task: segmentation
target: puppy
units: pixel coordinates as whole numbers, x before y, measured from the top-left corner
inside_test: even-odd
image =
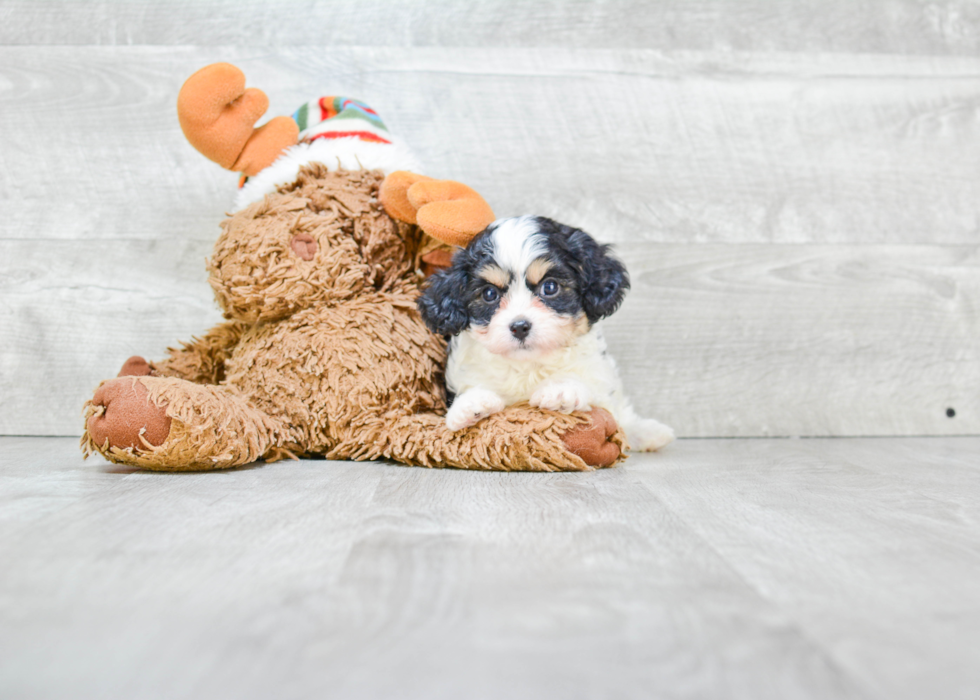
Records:
[[[585,232],[542,217],[526,216],[495,221],[454,256],[451,267],[433,276],[417,303],[423,320],[433,332],[450,337],[446,373],[447,388],[455,397],[445,419],[450,430],[461,430],[515,402],[526,401],[540,408],[566,413],[596,406],[607,409],[626,432],[632,449],[656,450],[673,440],[673,430],[657,421],[639,417],[624,394],[618,372],[596,323],[618,309],[630,285],[626,267]]]

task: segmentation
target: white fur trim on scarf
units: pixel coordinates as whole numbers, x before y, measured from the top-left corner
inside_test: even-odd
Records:
[[[341,169],[352,170],[366,170],[379,169],[389,173],[399,170],[408,170],[418,173],[423,168],[412,152],[400,139],[386,135],[393,143],[387,144],[363,141],[355,137],[331,139],[318,139],[310,143],[301,143],[289,148],[271,165],[254,177],[250,177],[244,186],[239,190],[234,203],[234,211],[240,210],[274,192],[277,187],[294,181],[301,166],[317,161],[332,171]]]

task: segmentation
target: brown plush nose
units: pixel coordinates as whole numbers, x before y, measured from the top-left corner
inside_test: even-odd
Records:
[[[306,233],[298,233],[292,239],[290,245],[295,254],[304,260],[308,261],[313,260],[317,251],[317,245],[312,236]]]
[[[510,324],[510,331],[514,337],[521,341],[525,340],[529,334],[531,329],[531,323],[525,319],[519,319]]]

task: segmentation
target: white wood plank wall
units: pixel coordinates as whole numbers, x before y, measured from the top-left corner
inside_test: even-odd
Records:
[[[311,2],[299,6],[219,1],[88,2],[22,0],[0,2],[0,434],[78,434],[82,400],[131,353],[152,357],[218,320],[202,264],[234,193],[235,177],[205,160],[183,141],[173,109],[183,78],[213,60],[234,62],[271,98],[270,114],[286,114],[314,95],[336,93],[364,98],[420,153],[430,175],[460,179],[479,189],[502,215],[545,213],[615,243],[633,273],[634,289],[623,311],[607,323],[608,334],[639,407],[692,436],[979,434],[980,411],[980,2],[903,0],[771,2],[767,0],[517,2]]]

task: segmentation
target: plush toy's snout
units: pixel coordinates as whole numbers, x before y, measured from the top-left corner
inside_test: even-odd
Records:
[[[291,248],[297,256],[306,261],[314,260],[318,247],[315,240],[307,233],[299,233],[292,237],[290,244]]]

